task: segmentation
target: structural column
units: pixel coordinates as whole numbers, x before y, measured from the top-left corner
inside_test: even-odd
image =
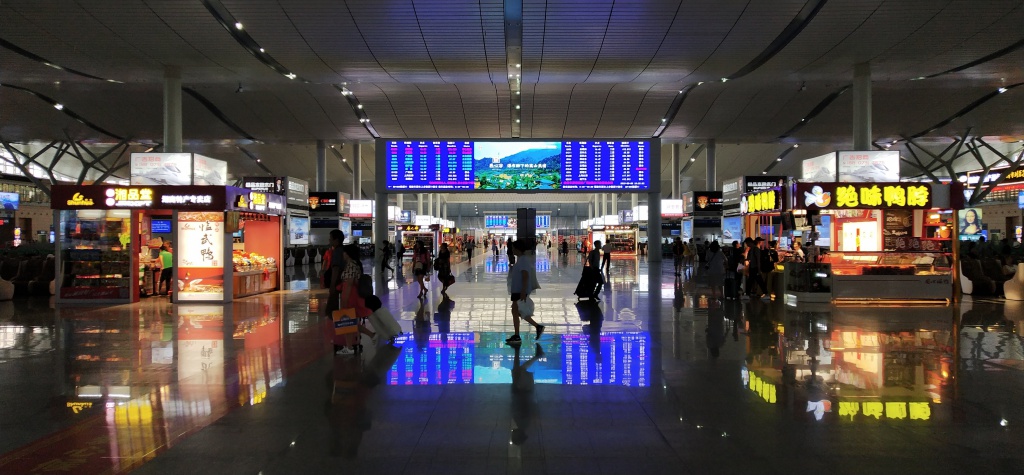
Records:
[[[417,196],[417,215],[423,215],[424,195],[423,193],[418,193]]]
[[[610,215],[618,215],[617,204],[617,194],[613,193],[608,194],[610,207],[609,212]]]
[[[714,139],[710,139],[707,144],[706,151],[706,191],[713,191],[717,189],[716,147],[716,143]]]
[[[434,214],[434,193],[430,193],[428,194],[427,195],[427,205],[428,211],[427,213],[432,216],[436,216]]]
[[[638,208],[638,194],[635,193],[631,193],[630,195],[631,201],[630,199],[631,205],[631,210]],[[639,217],[634,217],[635,220]]]
[[[164,93],[163,152],[182,152],[182,112],[181,89],[181,69],[176,66],[166,66],[164,77]]]
[[[650,166],[650,180],[652,184],[652,191],[647,193],[648,207],[648,261],[651,265],[650,271],[652,285],[656,283],[657,287],[651,287],[652,295],[656,294],[660,295],[660,280],[656,280],[655,275],[660,277],[661,271],[660,262],[662,261],[661,234],[661,201],[662,195],[660,190],[662,165],[660,150],[656,150],[657,156],[652,157],[651,163],[656,166]]]
[[[679,182],[680,166],[680,160],[682,151],[681,144],[677,143],[672,145],[671,162],[670,166],[671,180],[671,198],[676,199],[680,198]]]
[[[404,195],[402,194],[397,194],[396,197],[396,207],[403,211],[404,208]]]
[[[375,192],[374,213],[374,217],[372,223],[372,243],[376,250],[373,260],[376,280],[377,293],[383,293],[386,287],[383,275],[383,260],[385,256],[380,247],[382,242],[388,238],[388,202],[389,196],[387,193]]]
[[[853,104],[853,145],[855,150],[862,151],[871,150],[872,136],[872,94],[871,71],[869,63],[859,63],[854,66],[854,74],[852,98]]]
[[[326,185],[327,180],[326,173],[327,168],[326,161],[326,146],[324,140],[316,140],[316,175],[315,190],[320,191],[326,191],[327,186]]]
[[[361,187],[362,177],[362,172],[361,144],[357,142],[352,144],[353,154],[353,199],[362,199],[362,191]]]

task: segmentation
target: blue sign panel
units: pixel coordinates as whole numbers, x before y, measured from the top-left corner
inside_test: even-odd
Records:
[[[536,228],[540,229],[549,228],[550,226],[550,215],[536,215]]]
[[[6,192],[0,192],[0,209],[13,210],[19,210],[20,196],[18,193]]]
[[[385,162],[385,188],[392,191],[429,190],[464,191],[545,190],[647,190],[651,189],[650,170],[654,141],[599,140],[595,141],[440,141],[420,140],[390,141],[378,141],[378,149]]]
[[[485,215],[485,228],[505,228],[509,227],[509,217],[501,215]]]
[[[1024,209],[1024,191],[1020,191],[1018,197],[1018,204],[1019,208]]]
[[[467,141],[387,141],[386,146],[387,168],[387,189],[394,190],[420,189],[469,190],[474,189],[473,170],[473,142]]]

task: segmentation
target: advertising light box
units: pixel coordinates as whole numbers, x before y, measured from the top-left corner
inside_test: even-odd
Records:
[[[349,217],[373,217],[373,200],[352,200],[350,203],[350,208]]]
[[[817,182],[834,182],[837,178],[837,171],[836,154],[833,152],[821,156],[805,159],[802,163],[802,172],[801,177],[802,181]]]
[[[9,210],[18,210],[20,201],[20,196],[18,193],[4,192],[0,192],[0,209]]]
[[[838,176],[840,182],[898,182],[900,178],[900,156],[899,151],[894,150],[890,151],[838,151]]]
[[[389,191],[484,191],[629,190],[644,191],[652,189],[650,163],[656,163],[659,142],[655,140],[522,141],[498,140],[479,141],[453,140],[378,140],[378,163],[383,162],[385,172],[382,185]]]

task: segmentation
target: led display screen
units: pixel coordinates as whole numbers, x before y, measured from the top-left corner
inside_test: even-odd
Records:
[[[151,219],[151,234],[169,234],[172,232],[171,221],[170,219]]]
[[[385,164],[384,187],[393,191],[424,190],[468,191],[630,190],[651,190],[650,166],[658,141],[591,140],[587,141],[480,141],[410,140],[400,141],[382,140],[378,142],[378,156]]]

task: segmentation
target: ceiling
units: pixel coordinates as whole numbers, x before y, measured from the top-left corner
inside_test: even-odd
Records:
[[[0,85],[0,138],[19,142],[73,139],[112,144],[123,138],[149,145],[162,142],[162,92],[165,67],[180,67],[183,80],[183,130],[187,150],[228,160],[235,176],[266,173],[253,157],[272,172],[313,179],[317,138],[332,144],[363,141],[363,191],[373,193],[373,132],[383,138],[512,137],[517,116],[521,138],[660,138],[666,142],[718,142],[718,179],[760,172],[795,143],[803,144],[773,171],[793,173],[800,159],[851,145],[852,95],[849,91],[855,63],[870,62],[873,81],[873,134],[879,142],[917,134],[938,139],[965,133],[1018,139],[1024,133],[1024,75],[1024,3],[1019,0],[780,0],[522,1],[521,49],[515,20],[506,28],[506,8],[516,1],[406,0],[347,1],[207,0],[4,0],[0,5]],[[352,174],[336,159],[329,164],[329,181],[349,192]],[[510,70],[521,74],[521,96],[515,96],[509,81]],[[703,180],[702,155],[685,173]],[[232,20],[245,26],[232,32]],[[65,107],[57,111],[47,98]]]

